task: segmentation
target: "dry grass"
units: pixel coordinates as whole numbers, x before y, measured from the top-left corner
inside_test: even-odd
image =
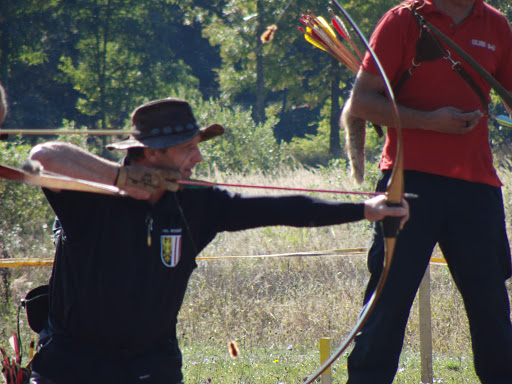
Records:
[[[332,337],[335,345],[346,335],[359,315],[363,290],[368,277],[364,256],[351,256],[307,257],[274,259],[242,259],[201,261],[192,279],[179,324],[181,336],[185,343],[209,339],[222,344],[231,339],[237,339],[241,345],[250,348],[255,345],[300,345],[315,348],[319,337],[325,336]],[[262,255],[275,253],[365,247],[370,237],[369,224],[359,223],[316,229],[300,229],[283,227],[267,228],[221,235],[203,252],[202,256],[239,255]],[[471,354],[471,345],[463,303],[445,265],[433,265],[431,271],[432,330],[434,354],[459,356]],[[331,188],[350,189],[351,183],[347,176],[341,177],[341,185],[332,186],[322,173],[299,169],[292,172],[282,170],[275,174],[244,177],[236,175],[215,175],[216,180],[245,184],[276,185],[291,187]],[[418,304],[415,300],[406,332],[405,348],[419,351],[419,325]],[[437,249],[435,256],[441,257]],[[505,199],[509,195],[505,189]]]

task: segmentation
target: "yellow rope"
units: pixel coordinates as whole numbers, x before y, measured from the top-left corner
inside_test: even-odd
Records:
[[[53,266],[53,258],[27,258],[25,259],[4,259],[0,260],[0,267],[3,268],[32,267]]]
[[[360,254],[365,254],[367,250],[366,248],[348,248],[346,249],[337,249],[321,251],[305,252],[283,253],[263,255],[240,255],[211,257],[198,257],[197,260],[222,260],[238,258],[265,258],[288,257],[307,257],[330,256],[355,255]],[[28,258],[24,259],[0,259],[0,268],[38,267],[53,266],[54,258]],[[431,263],[440,264],[446,264],[446,261],[442,258],[438,258],[432,257],[430,261]]]

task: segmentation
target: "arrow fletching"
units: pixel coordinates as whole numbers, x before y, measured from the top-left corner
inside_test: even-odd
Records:
[[[311,32],[308,28],[304,34],[304,39],[314,46],[324,51],[328,52],[327,48],[321,43],[319,42],[318,41]]]
[[[345,39],[350,40],[350,35],[345,25],[341,19],[336,15],[334,13],[330,8],[329,11],[332,17],[331,21],[333,25],[340,35]]]
[[[314,46],[328,53],[340,62],[346,66],[354,73],[358,71],[360,63],[360,59],[356,58],[349,48],[342,43],[337,37],[335,30],[343,36],[345,40],[349,41],[355,51],[361,57],[360,53],[354,43],[350,39],[345,27],[341,21],[333,26],[336,28],[334,30],[323,17],[317,16],[309,10],[307,14],[302,14],[300,20],[306,27],[306,29],[299,27],[299,30],[303,33],[306,40]]]
[[[332,29],[324,18],[320,16],[321,17],[317,17],[317,19],[321,28],[327,33],[332,40],[337,40],[336,34],[333,29]]]
[[[512,119],[504,115],[497,115],[499,116],[494,116],[495,120],[502,126],[505,127],[512,128]]]
[[[329,13],[331,14],[332,18],[332,23],[335,28],[342,37],[349,42],[361,61],[362,61],[362,55],[352,39],[350,34],[344,23],[340,17],[336,15],[332,9],[329,9]]]

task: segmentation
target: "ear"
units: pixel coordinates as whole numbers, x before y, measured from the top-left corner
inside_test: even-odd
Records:
[[[146,160],[151,162],[155,160],[157,151],[153,149],[145,147],[144,149],[143,147],[144,157]]]

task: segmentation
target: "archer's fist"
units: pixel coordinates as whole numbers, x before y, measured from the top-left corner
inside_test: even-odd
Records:
[[[178,181],[181,179],[181,174],[177,170],[152,168],[148,167],[134,166],[122,166],[119,170],[115,185],[122,190],[133,189],[141,189],[152,193],[158,190],[168,190],[174,192],[178,191],[180,186]]]
[[[364,205],[364,215],[366,219],[373,222],[382,220],[388,216],[397,217],[401,217],[400,224],[400,231],[404,225],[407,221],[409,217],[409,206],[406,200],[402,198],[402,202],[401,206],[391,207],[386,204],[386,195],[379,195],[375,197],[365,201]]]

